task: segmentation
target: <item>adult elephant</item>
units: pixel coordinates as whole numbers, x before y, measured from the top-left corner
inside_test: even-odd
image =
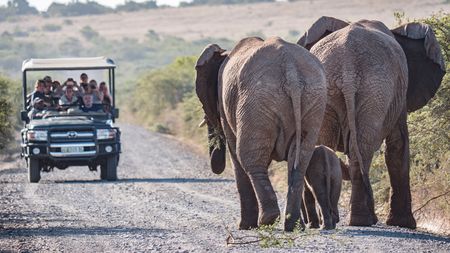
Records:
[[[203,106],[208,127],[212,170],[219,175],[225,168],[225,141],[229,148],[241,205],[241,214],[240,229],[249,229],[265,224],[273,224],[280,214],[276,196],[268,177],[268,167],[272,160],[288,160],[288,188],[285,222],[285,230],[292,231],[300,217],[301,194],[304,183],[304,175],[316,143],[326,104],[326,83],[324,71],[319,61],[305,49],[295,44],[288,43],[278,38],[271,38],[265,41],[254,37],[241,40],[231,52],[226,52],[215,44],[206,46],[196,64],[196,92]]]
[[[440,84],[445,73],[444,64],[439,45],[430,26],[419,23],[411,23],[389,30],[382,22],[363,20],[352,24],[330,17],[322,17],[301,37],[298,43],[308,49],[322,62],[327,76],[328,100],[324,119],[319,136],[319,142],[348,155],[352,185],[350,225],[369,226],[377,222],[372,191],[369,179],[369,168],[375,151],[379,149],[384,139],[386,144],[385,158],[391,185],[391,194],[390,211],[386,224],[412,228],[417,226],[411,211],[411,197],[409,181],[409,144],[407,124],[407,113],[423,107],[434,95]]]

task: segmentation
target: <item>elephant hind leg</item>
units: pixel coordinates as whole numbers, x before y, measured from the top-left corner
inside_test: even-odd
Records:
[[[246,135],[242,135],[241,139],[239,139],[237,147],[237,157],[242,167],[249,179],[253,188],[255,194],[259,209],[258,222],[258,226],[263,225],[271,225],[280,217],[280,210],[278,204],[276,195],[268,176],[268,167],[270,160],[270,154],[273,149],[270,145],[266,145],[263,143],[257,144],[252,135]],[[267,136],[255,130],[252,134],[256,136]]]
[[[250,180],[248,176],[245,172],[237,159],[235,154],[231,153],[231,159],[234,169],[236,181],[237,188],[240,199],[241,209],[241,219],[239,223],[239,229],[244,230],[255,228],[258,226],[258,205],[256,196],[252,185]]]
[[[391,207],[387,221],[387,225],[397,226],[411,228],[416,228],[416,222],[411,211],[411,198],[409,176],[409,142],[407,125],[406,121],[407,115],[406,108],[402,113],[396,125],[386,139],[386,148],[385,159],[390,178],[391,188],[391,199],[390,203]]]
[[[237,188],[240,200],[241,214],[241,218],[238,227],[239,229],[244,230],[255,228],[258,226],[258,205],[256,196],[252,185],[250,179],[244,170],[237,158],[236,151],[236,138],[231,130],[228,125],[225,125],[224,130],[227,137],[227,141],[232,164],[234,170]]]
[[[370,184],[369,173],[370,166],[374,152],[380,145],[378,138],[381,132],[381,124],[374,124],[372,117],[382,110],[372,103],[358,105],[358,115],[356,115],[355,105],[355,94],[345,96],[347,111],[348,126],[350,131],[349,149],[350,171],[350,177],[352,182],[351,211],[350,225],[355,226],[370,226],[376,224],[378,220],[375,214],[374,207],[374,202],[372,189]]]

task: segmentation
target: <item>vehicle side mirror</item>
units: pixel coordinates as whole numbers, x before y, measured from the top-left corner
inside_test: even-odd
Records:
[[[120,118],[119,117],[119,109],[118,108],[114,108],[112,111],[112,115],[114,119]]]
[[[21,120],[27,122],[29,121],[28,114],[28,112],[26,111],[21,111]]]

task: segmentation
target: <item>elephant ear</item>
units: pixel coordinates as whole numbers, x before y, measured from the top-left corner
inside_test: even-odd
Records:
[[[199,99],[202,104],[206,117],[207,123],[216,128],[219,124],[218,101],[218,77],[219,69],[226,55],[222,54],[226,51],[215,44],[210,44],[204,49],[196,63],[196,70],[197,74],[196,79],[196,92]]]
[[[440,86],[442,79],[446,72],[445,65],[440,46],[430,25],[419,23],[408,23],[392,30],[396,40],[401,46],[407,58],[408,70],[407,110],[410,112],[416,111],[426,105],[429,100],[433,97]]]
[[[225,151],[226,153],[225,139],[220,122],[220,117],[218,109],[218,76],[220,67],[226,56],[225,51],[215,44],[210,44],[204,49],[196,63],[196,70],[197,74],[196,79],[196,92],[199,99],[202,104],[208,128],[208,136],[210,160],[211,168],[214,173],[219,174],[223,172],[225,168]]]
[[[345,27],[349,25],[349,23],[332,17],[323,16],[317,20],[305,33],[298,41],[297,44],[304,47],[308,50],[323,38],[332,33]]]

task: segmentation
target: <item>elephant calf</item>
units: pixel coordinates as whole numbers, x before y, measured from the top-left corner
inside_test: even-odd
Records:
[[[304,202],[302,207],[303,215],[305,222],[309,223],[310,228],[319,228],[319,215],[322,222],[321,227],[325,229],[334,229],[339,221],[338,202],[340,196],[342,180],[341,162],[333,150],[321,145],[316,147],[313,154],[306,172],[306,183],[308,187],[305,187],[304,194]],[[316,212],[315,202],[316,200],[320,208],[318,213]]]

